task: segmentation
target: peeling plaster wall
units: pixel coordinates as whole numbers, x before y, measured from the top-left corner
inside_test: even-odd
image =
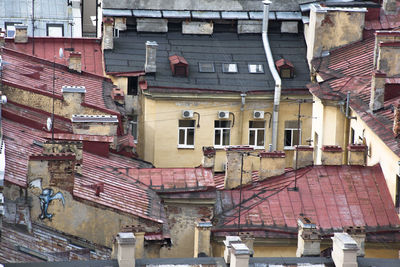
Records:
[[[168,248],[162,247],[160,253],[160,257],[166,257],[170,258],[177,257],[193,257],[194,253],[194,243],[195,223],[200,218],[206,217],[210,218],[213,211],[213,205],[195,205],[191,204],[189,199],[187,204],[166,204],[166,208],[172,241],[172,247]]]

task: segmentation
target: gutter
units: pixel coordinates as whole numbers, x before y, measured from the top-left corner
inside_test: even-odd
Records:
[[[272,3],[268,0],[263,0],[264,7],[264,11],[262,31],[262,38],[265,52],[267,59],[268,65],[271,73],[275,81],[274,100],[273,114],[272,125],[272,149],[274,152],[277,148],[278,123],[279,115],[279,109],[281,93],[281,79],[275,67],[273,58],[267,35],[268,27],[269,5]]]

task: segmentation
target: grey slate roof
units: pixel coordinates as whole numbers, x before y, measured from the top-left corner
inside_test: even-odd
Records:
[[[209,1],[199,0],[186,1],[178,0],[170,0],[166,1],[160,0],[103,0],[103,8],[110,9],[140,9],[163,10],[192,10],[215,11],[262,11],[263,7],[262,0],[207,0]],[[307,0],[272,0],[271,11],[300,11],[299,4],[311,2],[317,2],[319,1]]]
[[[144,70],[145,56],[145,41],[157,41],[158,45],[157,54],[157,71],[155,75],[147,75],[146,79],[150,87],[159,87],[190,88],[229,91],[251,91],[274,90],[274,80],[270,73],[264,51],[261,34],[251,34],[239,35],[235,33],[215,33],[211,36],[193,35],[184,35],[179,32],[157,33],[138,33],[134,31],[120,32],[120,38],[114,39],[114,49],[105,51],[104,53],[106,72],[131,72]],[[306,46],[302,34],[269,34],[270,43],[275,61],[284,58],[292,62],[295,68],[295,79],[282,79],[282,89],[304,89],[309,81],[309,72],[306,60]],[[171,72],[168,57],[175,54],[182,56],[186,59],[189,65],[189,77],[174,77]],[[213,62],[216,73],[199,73],[198,68],[198,62]],[[254,63],[263,64],[265,74],[252,74],[248,72],[248,63]],[[238,73],[222,73],[222,63],[238,63]]]

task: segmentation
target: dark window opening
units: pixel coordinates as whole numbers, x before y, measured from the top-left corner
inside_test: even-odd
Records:
[[[128,89],[127,91],[128,95],[137,95],[138,93],[138,77],[128,77]]]
[[[400,196],[400,176],[398,175],[396,175],[396,191],[395,202],[395,206],[397,213],[400,213],[400,198],[399,200]]]
[[[350,144],[355,144],[355,132],[353,128],[351,128],[350,135]]]

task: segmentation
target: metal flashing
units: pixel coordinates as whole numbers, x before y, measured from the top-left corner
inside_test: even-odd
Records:
[[[302,18],[301,12],[276,12],[276,19],[281,20],[301,20]]]
[[[190,11],[179,11],[163,10],[162,13],[163,17],[166,18],[190,18],[191,16],[191,15]]]
[[[192,11],[192,18],[197,19],[221,19],[220,12],[201,11]]]
[[[262,20],[264,15],[263,16],[263,12],[249,12],[249,18],[252,19],[258,20]],[[276,13],[274,12],[269,12],[269,19],[272,20],[276,20]]]
[[[103,16],[120,17],[132,16],[132,10],[116,9],[103,9],[102,12],[103,12]]]
[[[132,10],[133,15],[136,17],[142,17],[157,18],[161,18],[162,16],[161,11],[153,10]]]
[[[61,91],[63,92],[61,93],[86,93],[86,89],[85,86],[63,86]]]
[[[71,121],[80,123],[83,122],[91,122],[100,123],[105,122],[118,123],[118,119],[117,116],[109,115],[72,115]]]
[[[224,11],[220,13],[222,14],[221,15],[222,19],[248,19],[249,17],[248,12],[242,12]]]

